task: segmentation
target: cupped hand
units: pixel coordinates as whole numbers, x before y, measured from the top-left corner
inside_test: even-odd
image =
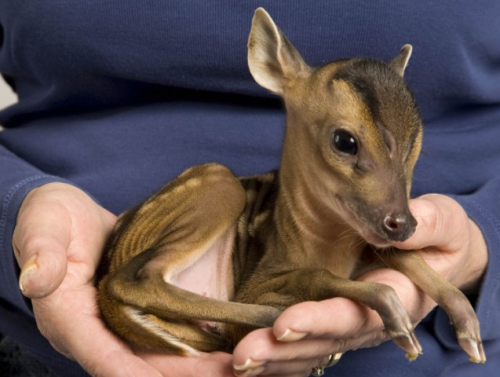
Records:
[[[24,295],[32,299],[34,313],[39,329],[56,350],[80,363],[85,370],[94,376],[116,377],[121,376],[232,376],[231,355],[222,353],[204,354],[197,359],[191,359],[148,352],[135,352],[107,330],[99,316],[94,278],[103,248],[116,220],[115,216],[95,203],[90,197],[76,187],[61,183],[50,183],[33,190],[27,195],[20,209],[13,238],[13,244],[17,260],[22,269],[20,280],[20,286]]]
[[[295,305],[285,310],[275,323],[273,328],[256,330],[243,339],[236,348],[234,354],[234,367],[237,375],[267,375],[306,376],[311,373],[311,368],[326,363],[329,355],[377,345],[389,339],[383,328],[382,321],[376,312],[344,298],[336,298],[319,302],[306,302]],[[408,250],[416,250],[431,267],[460,289],[469,292],[474,292],[478,289],[488,261],[487,246],[480,230],[457,202],[446,196],[434,194],[421,197],[410,201],[410,209],[419,223],[414,235],[404,242],[393,244],[398,248]],[[358,280],[388,284],[394,288],[415,325],[437,305],[413,284],[407,277],[396,271],[387,269],[377,269],[363,275]]]

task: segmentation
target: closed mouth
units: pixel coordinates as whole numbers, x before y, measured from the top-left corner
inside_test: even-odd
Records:
[[[392,241],[390,238],[385,235],[383,235],[373,229],[368,222],[361,220],[354,210],[339,196],[337,194],[335,197],[338,203],[338,207],[344,212],[344,218],[348,224],[360,234],[360,235],[367,243],[379,248],[382,248],[390,246]]]

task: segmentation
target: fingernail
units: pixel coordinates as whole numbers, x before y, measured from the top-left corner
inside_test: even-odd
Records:
[[[253,360],[252,358],[248,358],[245,363],[241,365],[236,365],[236,364],[232,367],[236,370],[246,370],[255,368],[263,366],[265,363],[265,361],[261,361]]]
[[[30,257],[25,263],[22,268],[21,273],[19,280],[19,286],[20,290],[24,293],[26,292],[26,287],[31,277],[38,267],[36,263],[37,255],[35,254]]]
[[[252,369],[244,370],[246,371],[239,370],[235,370],[234,372],[235,376],[240,377],[245,377],[256,376],[260,374],[264,371],[265,367],[261,366],[262,367],[257,367]]]
[[[306,332],[297,332],[290,329],[287,329],[284,334],[278,337],[277,338],[278,341],[286,342],[290,342],[297,341],[304,338],[304,337],[308,335]]]

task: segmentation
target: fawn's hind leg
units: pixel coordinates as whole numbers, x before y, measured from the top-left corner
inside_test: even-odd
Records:
[[[99,286],[99,304],[105,321],[114,332],[131,343],[144,347],[172,351],[184,354],[197,354],[196,349],[209,350],[224,349],[224,337],[198,330],[201,325],[210,330],[213,322],[240,322],[258,326],[269,326],[280,312],[276,309],[261,307],[250,308],[246,305],[227,302],[232,294],[232,254],[236,223],[246,205],[246,194],[238,179],[226,168],[215,164],[208,164],[189,169],[140,206],[123,215],[112,237],[107,255],[110,267]]]
[[[141,253],[111,275],[108,280],[103,282],[102,293],[112,305],[106,305],[108,324],[123,338],[131,343],[144,347],[188,355],[196,355],[197,351],[206,351],[227,350],[228,346],[234,345],[231,339],[224,334],[206,332],[200,328],[200,322],[210,322],[250,326],[254,328],[271,326],[281,311],[273,307],[230,302],[202,296],[178,287],[165,281],[161,269],[149,269],[147,274],[139,273],[145,264],[154,257],[156,250],[150,249]],[[121,315],[109,315],[110,311]]]

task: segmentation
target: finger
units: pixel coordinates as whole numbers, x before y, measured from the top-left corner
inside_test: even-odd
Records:
[[[280,343],[273,346],[266,345],[261,342],[253,342],[245,338],[237,347],[234,352],[234,363],[233,367],[236,375],[277,375],[281,374],[292,375],[297,373],[301,374],[305,371],[310,371],[312,367],[320,365],[326,365],[331,355],[334,360],[333,365],[341,356],[345,352],[356,349],[376,346],[388,339],[384,333],[377,334],[369,334],[357,337],[338,339],[305,339],[291,343]],[[262,350],[255,347],[260,345],[263,346]]]
[[[202,353],[199,357],[189,357],[173,355],[167,355],[164,353],[154,353],[143,351],[137,354],[152,366],[159,371],[164,372],[164,376],[189,376],[224,377],[235,377],[231,365],[232,356],[226,353],[218,352],[207,354]]]
[[[373,335],[356,337],[349,339],[324,339],[320,338],[312,339],[306,338],[296,342],[286,343],[277,341],[270,328],[257,330],[247,335],[237,346],[234,351],[234,368],[236,376],[265,375],[285,375],[289,376],[310,374],[312,368],[319,365],[333,365],[342,357],[338,349],[347,350],[377,345],[384,339],[375,340],[369,338]]]
[[[261,374],[258,376],[275,377],[306,377],[310,376],[312,372],[312,368],[303,372],[288,374]]]
[[[335,353],[344,345],[344,341],[331,338],[312,338],[304,339],[299,342],[281,342],[276,339],[271,328],[263,328],[252,332],[239,342],[233,353],[234,360],[233,361],[235,370],[243,370],[256,368],[267,362],[276,362],[296,360],[307,360],[321,357],[328,354]]]
[[[441,247],[445,250],[456,250],[460,245],[463,230],[468,228],[466,225],[467,215],[461,206],[451,198],[441,195],[429,194],[410,201],[410,208],[418,223],[416,231],[408,240],[401,242],[393,243],[394,246],[401,249],[423,249],[429,246]]]
[[[284,377],[282,376],[291,377],[306,377],[310,376],[312,372],[312,368],[304,372],[295,373],[291,374],[285,374],[287,375],[281,374],[275,374],[271,375],[265,374],[261,374],[258,376],[273,377]]]
[[[115,350],[105,350],[105,358],[94,364],[91,361],[82,363],[87,372],[94,377],[119,377],[123,376],[132,377],[140,377],[144,376],[153,377],[162,377],[168,374],[163,374],[145,361],[135,355],[131,351],[118,348]]]
[[[379,345],[388,338],[384,331],[373,332],[363,335],[357,335],[347,338],[307,338],[293,342],[282,342],[275,339],[272,329],[259,329],[247,335],[236,347],[233,354],[233,366],[236,374],[242,375],[247,373],[279,374],[280,366],[287,365],[286,374],[291,374],[309,369],[313,366],[318,365],[317,361],[330,355],[339,355],[349,350]]]
[[[377,312],[354,302],[343,298],[335,298],[319,302],[306,302],[295,305],[285,310],[275,323],[273,329],[275,338],[283,342],[295,342],[310,338],[332,338],[337,341],[336,348],[331,349],[333,353],[380,343],[388,338],[381,318]],[[363,276],[364,280],[390,284],[395,290],[405,309],[410,312],[410,317],[413,324],[418,322],[436,305],[411,283],[408,278],[394,271],[385,270],[381,272]],[[395,342],[412,355],[415,348],[419,349],[418,343],[413,347],[405,343]],[[417,342],[412,336],[412,344]]]
[[[328,355],[323,355],[323,356],[314,358],[301,360],[302,359],[293,360],[285,362],[271,363],[263,367],[261,374],[266,376],[273,375],[285,375],[287,376],[299,374],[300,375],[305,375],[310,374],[313,368],[320,366],[325,366],[327,363]]]
[[[22,267],[19,282],[21,290],[25,296],[32,298],[40,298],[51,294],[61,283],[66,273],[67,263],[66,251],[69,245],[71,232],[71,221],[66,212],[55,208],[33,207],[25,210],[20,217],[13,236],[13,246],[19,263]]]
[[[234,375],[244,377],[255,376],[289,376],[298,375],[303,376],[311,373],[312,368],[326,364],[328,357],[326,354],[325,356],[308,359],[300,359],[283,362],[266,363],[264,365],[249,369],[234,369]]]
[[[403,306],[407,311],[413,324],[420,322],[437,304],[424,292],[417,287],[408,277],[397,271],[386,268],[375,269],[360,276],[357,280],[368,282],[374,282],[384,284],[393,287],[397,294]]]
[[[362,335],[375,330],[383,330],[383,325],[381,320],[376,312],[353,301],[342,298],[335,298],[318,302],[304,302],[293,306],[285,310],[276,321],[273,327],[274,336],[279,340],[285,342],[295,341],[308,337],[324,337],[345,338]]]

